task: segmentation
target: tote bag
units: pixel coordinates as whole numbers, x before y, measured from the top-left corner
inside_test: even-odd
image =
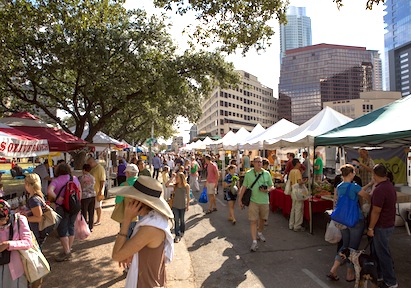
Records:
[[[33,282],[42,278],[47,275],[50,271],[50,266],[47,260],[41,251],[37,242],[35,236],[31,230],[32,242],[32,247],[26,250],[17,250],[20,254],[21,259],[26,277],[29,283],[33,283]],[[17,218],[18,229],[20,229],[20,220]]]
[[[112,219],[117,222],[121,223],[123,221],[124,217],[125,203],[124,198],[123,201],[122,201],[116,205],[112,213],[111,218]]]
[[[338,201],[336,207],[331,215],[331,219],[338,223],[345,225],[348,227],[354,227],[358,223],[359,219],[359,204],[357,199],[350,199],[348,193],[352,184],[350,183],[347,188],[346,193],[338,197]]]

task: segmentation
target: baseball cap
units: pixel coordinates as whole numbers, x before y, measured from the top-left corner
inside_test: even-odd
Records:
[[[138,173],[138,169],[137,165],[133,164],[127,164],[126,169],[124,170],[125,172]]]

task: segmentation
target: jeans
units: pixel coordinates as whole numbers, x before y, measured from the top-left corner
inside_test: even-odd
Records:
[[[160,168],[154,168],[153,175],[152,173],[152,178],[156,178],[154,179],[158,180],[159,172]]]
[[[374,235],[371,247],[372,254],[377,257],[377,265],[378,275],[379,279],[382,276],[385,284],[389,286],[397,284],[396,276],[394,270],[394,266],[389,247],[389,240],[394,230],[394,227],[386,228],[382,228],[374,227]]]
[[[59,237],[63,237],[74,236],[74,230],[75,223],[77,216],[77,214],[70,215],[68,212],[64,211],[63,207],[62,207],[58,205],[56,207],[56,211],[62,218],[57,229],[57,230]]]
[[[175,227],[175,235],[177,236],[181,236],[181,234],[185,232],[185,222],[184,217],[185,213],[185,209],[181,209],[175,208],[173,206],[172,210],[174,215]]]
[[[341,251],[346,248],[351,248],[357,250],[358,250],[359,246],[361,242],[362,236],[364,232],[364,219],[360,219],[356,225],[354,227],[341,230],[342,234],[342,238],[343,244],[339,251]],[[337,254],[335,260],[340,261],[338,262],[343,262],[342,258]]]

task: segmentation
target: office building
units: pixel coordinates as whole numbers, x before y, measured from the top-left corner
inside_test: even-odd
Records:
[[[360,99],[350,99],[334,101],[324,102],[323,107],[328,106],[344,115],[353,119],[360,117],[368,113],[378,109],[401,98],[401,92],[377,91],[370,91],[368,92],[360,92]]]
[[[265,129],[278,121],[277,106],[277,99],[273,97],[273,90],[263,85],[258,81],[257,77],[246,72],[239,70],[238,72],[241,78],[241,82],[238,86],[227,89],[222,89],[218,87],[213,91],[210,97],[203,102],[202,107],[202,115],[197,124],[197,129],[202,133],[209,133],[213,136],[218,136],[222,137],[231,130],[236,133],[242,126],[250,132],[259,122]]]
[[[191,142],[197,137],[198,133],[197,129],[197,125],[192,125],[189,132],[190,138],[189,142]]]
[[[306,7],[301,7],[289,6],[286,13],[287,17],[287,25],[280,24],[280,64],[282,61],[282,59],[285,55],[285,51],[288,50],[312,45],[311,19],[306,16]]]
[[[183,137],[181,136],[175,136],[172,138],[172,142],[171,144],[172,150],[176,151],[177,153],[179,148],[183,147],[184,143],[183,142]]]
[[[377,51],[368,50],[364,47],[359,47],[325,44],[319,44],[295,49],[287,50],[281,68],[279,87],[279,95],[284,95],[291,98],[291,121],[299,125],[305,122],[322,110],[322,103],[328,101],[334,101],[350,99],[358,99],[360,96],[360,92],[370,91],[375,90],[374,85],[375,79],[382,78],[376,74],[381,72],[381,68],[375,68],[376,59],[380,57]]]
[[[411,0],[386,0],[385,5],[386,14],[384,17],[384,21],[386,25],[386,32],[384,36],[385,55],[387,70],[385,74],[388,79],[386,79],[386,88],[390,91],[400,91],[403,97],[410,95],[411,61]]]

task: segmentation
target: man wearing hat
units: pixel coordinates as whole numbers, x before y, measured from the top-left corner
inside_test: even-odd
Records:
[[[126,265],[129,258],[132,257],[131,264],[126,281],[125,288],[146,287],[166,287],[166,283],[165,264],[171,262],[173,256],[174,248],[173,238],[170,229],[168,219],[173,218],[173,214],[167,202],[161,197],[162,189],[161,183],[149,176],[140,176],[132,186],[113,187],[112,192],[116,195],[134,199],[126,206],[123,221],[114,245],[112,255],[112,259]],[[130,239],[127,239],[128,230],[133,218],[139,216],[140,220],[137,224]],[[143,262],[143,266],[138,264]]]

